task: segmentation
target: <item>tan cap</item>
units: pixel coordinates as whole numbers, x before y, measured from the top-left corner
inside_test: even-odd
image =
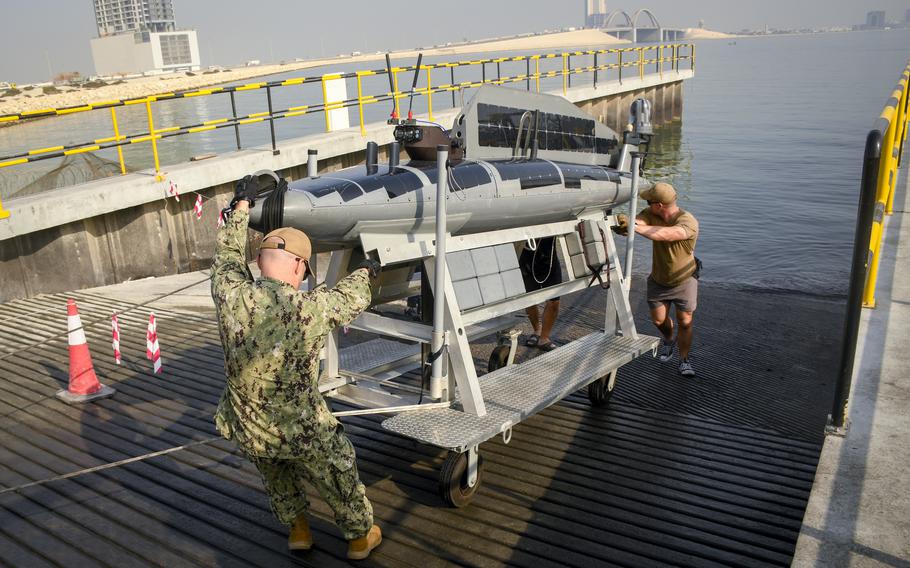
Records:
[[[260,250],[265,249],[277,249],[284,250],[302,259],[309,260],[312,250],[310,240],[303,231],[289,227],[284,227],[272,231],[267,234],[260,245]],[[275,240],[270,241],[268,240],[274,237],[282,240],[279,242]]]
[[[670,204],[677,200],[677,194],[673,186],[668,183],[662,182],[657,182],[649,189],[644,190],[640,193],[640,197],[646,201],[657,202],[664,204]]]

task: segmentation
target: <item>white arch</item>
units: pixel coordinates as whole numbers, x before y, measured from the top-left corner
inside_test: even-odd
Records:
[[[615,27],[625,27],[632,28],[634,27],[633,20],[624,10],[615,10],[608,16],[604,25],[605,28],[609,28],[612,27],[613,19],[618,16],[623,16],[627,22],[625,26],[620,25]]]
[[[632,19],[632,26],[636,28],[643,27],[638,25],[638,21],[639,17],[643,14],[647,14],[651,22],[653,28],[659,28],[661,27],[658,21],[654,15],[650,10],[645,8],[646,9],[640,9],[636,11]]]

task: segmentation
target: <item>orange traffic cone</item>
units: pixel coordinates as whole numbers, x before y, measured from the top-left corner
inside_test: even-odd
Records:
[[[95,373],[85,335],[75,302],[70,298],[67,303],[68,317],[69,369],[69,382],[68,389],[59,391],[56,396],[68,403],[78,403],[87,402],[95,399],[108,397],[114,394],[115,390],[100,383]]]

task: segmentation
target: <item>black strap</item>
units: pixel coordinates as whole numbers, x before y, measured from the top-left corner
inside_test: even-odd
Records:
[[[608,290],[611,286],[611,266],[609,256],[606,250],[606,236],[602,229],[598,228],[605,248],[606,257],[606,262],[598,265],[591,264],[587,264],[588,269],[592,271],[593,275],[587,286],[590,287],[597,281],[603,290]],[[584,248],[584,222],[579,222],[577,230],[581,238],[582,251],[587,262],[587,255]],[[601,272],[605,266],[607,279],[604,283]]]

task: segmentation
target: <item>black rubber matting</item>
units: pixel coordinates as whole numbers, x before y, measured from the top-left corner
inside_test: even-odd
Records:
[[[516,427],[510,445],[497,439],[482,445],[483,482],[473,503],[465,509],[445,509],[435,491],[444,453],[383,431],[378,416],[343,419],[357,450],[359,467],[384,535],[384,543],[362,566],[669,566],[789,566],[814,475],[836,362],[843,301],[790,294],[702,287],[693,359],[700,376],[682,380],[672,364],[646,357],[622,369],[615,397],[606,409],[592,409],[580,392]],[[157,311],[165,373],[155,376],[144,357],[147,307],[121,315],[123,366],[114,365],[110,351],[110,313],[128,304],[76,293],[100,378],[118,390],[114,397],[84,406],[68,406],[53,397],[66,381],[65,295],[46,296],[2,305],[0,323],[0,564],[15,566],[345,566],[345,547],[326,505],[314,494],[312,520],[317,546],[308,553],[287,553],[285,530],[272,517],[256,471],[229,442],[218,439],[211,418],[223,384],[221,349],[212,317]],[[593,290],[566,300],[555,338],[565,342],[600,325],[602,294]],[[95,471],[91,468],[188,445],[183,449]],[[493,342],[479,342],[476,353],[480,369]],[[640,320],[640,331],[653,334],[646,319]],[[638,299],[635,313],[647,314]],[[522,347],[521,357],[536,354]]]

